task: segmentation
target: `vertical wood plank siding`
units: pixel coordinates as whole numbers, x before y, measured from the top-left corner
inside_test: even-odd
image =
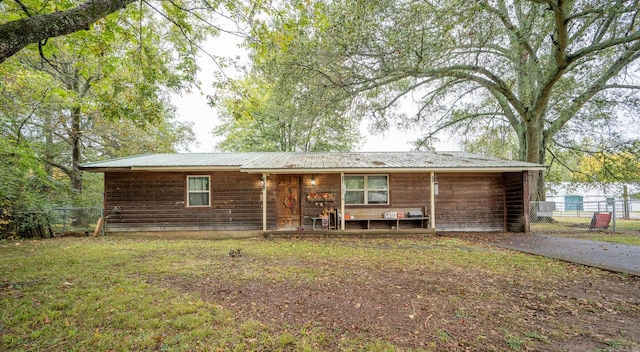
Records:
[[[506,225],[509,232],[529,232],[525,225],[529,222],[525,219],[525,215],[528,215],[528,191],[526,187],[527,182],[528,173],[504,173],[505,195]]]

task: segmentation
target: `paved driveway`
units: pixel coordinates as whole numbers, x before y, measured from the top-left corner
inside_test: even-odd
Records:
[[[625,273],[640,276],[640,246],[634,246],[612,243],[534,234],[512,234],[506,237],[501,236],[489,242],[492,244],[501,247],[554,258],[561,260],[600,268],[612,271]]]

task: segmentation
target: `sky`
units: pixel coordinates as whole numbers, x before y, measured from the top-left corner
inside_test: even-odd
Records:
[[[219,137],[214,137],[211,132],[220,122],[217,111],[207,104],[207,95],[213,95],[214,91],[212,84],[214,77],[214,72],[218,69],[210,58],[200,55],[198,62],[200,69],[198,79],[202,82],[201,91],[195,90],[188,94],[178,95],[172,95],[171,101],[176,107],[179,121],[192,123],[197,143],[189,146],[188,150],[179,150],[183,152],[205,153],[212,152],[215,144],[221,140]],[[420,133],[413,131],[402,131],[391,129],[383,135],[369,135],[368,126],[366,122],[361,126],[361,132],[366,139],[356,151],[411,151],[411,142],[419,137]],[[246,57],[245,53],[238,46],[239,40],[227,35],[209,40],[205,46],[206,50],[221,55],[221,53],[228,57]],[[224,73],[232,77],[238,73],[230,69]]]
[[[207,104],[207,100],[205,95],[198,92],[194,92],[190,94],[182,96],[172,96],[172,102],[177,108],[178,120],[193,123],[193,129],[196,138],[197,144],[190,145],[188,150],[180,150],[183,152],[196,152],[207,153],[213,151],[213,147],[220,139],[213,136],[211,132],[220,122],[216,111]],[[411,150],[410,142],[419,137],[419,133],[408,131],[402,131],[392,130],[383,135],[368,135],[367,126],[364,123],[361,130],[367,141],[356,151],[407,151]],[[203,87],[205,94],[209,94],[213,92],[212,88]]]

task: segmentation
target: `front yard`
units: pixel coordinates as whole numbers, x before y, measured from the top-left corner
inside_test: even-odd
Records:
[[[189,351],[247,350],[270,351],[366,350],[485,351],[630,351],[640,347],[640,279],[446,237],[433,237],[396,239],[264,239],[220,241],[101,238],[72,238],[0,242],[0,349],[33,351],[110,350]]]

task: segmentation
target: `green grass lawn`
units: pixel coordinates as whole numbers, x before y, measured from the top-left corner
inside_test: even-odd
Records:
[[[220,241],[104,238],[71,238],[40,240],[0,241],[0,351],[202,351],[253,350],[268,351],[367,350],[371,351],[484,349],[498,351],[571,349],[576,346],[593,346],[592,350],[607,350],[608,346],[639,347],[640,311],[636,297],[620,298],[627,292],[638,292],[640,284],[635,278],[454,239],[435,236],[423,239],[345,239],[273,240],[257,239]],[[346,309],[328,309],[305,323],[300,316],[287,316],[283,313],[299,304],[303,315],[316,308],[302,293],[332,296],[329,304]],[[387,311],[386,316],[365,315],[354,323],[348,323],[361,306]],[[390,308],[379,302],[392,302]]]

